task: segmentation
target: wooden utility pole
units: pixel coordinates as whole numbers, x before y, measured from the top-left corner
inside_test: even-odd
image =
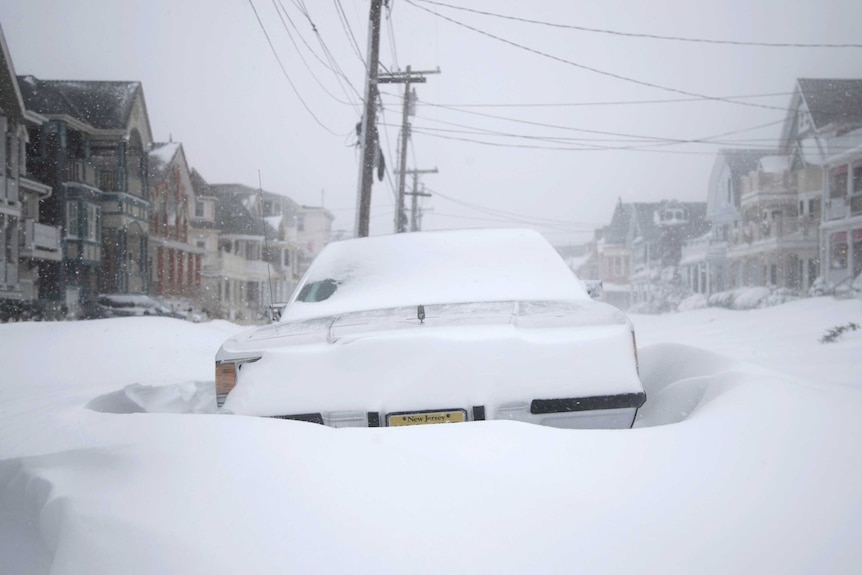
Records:
[[[359,177],[359,188],[357,198],[356,237],[367,237],[369,233],[370,212],[374,165],[379,146],[377,138],[376,119],[376,104],[378,97],[378,70],[380,23],[382,0],[371,0],[367,60],[367,78],[365,94],[365,109],[361,124],[361,161]]]
[[[439,74],[441,70],[425,71],[412,71],[409,65],[405,71],[379,75],[379,83],[400,83],[405,85],[403,100],[402,122],[400,152],[400,163],[398,171],[400,175],[395,216],[395,233],[401,233],[406,231],[407,219],[404,213],[405,205],[405,188],[406,166],[407,146],[410,133],[410,125],[408,119],[411,114],[412,97],[411,92],[411,85],[415,83],[424,83],[428,80],[423,76],[430,74]]]
[[[424,184],[421,193],[418,188],[418,178],[419,174],[423,174],[438,173],[437,168],[429,170],[410,170],[407,172],[413,175],[413,185],[412,192],[408,194],[412,197],[411,205],[410,228],[411,232],[419,231],[418,216],[418,197],[431,197],[431,194],[424,192]]]

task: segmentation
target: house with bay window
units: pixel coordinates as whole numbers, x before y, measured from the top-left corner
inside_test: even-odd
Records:
[[[0,304],[12,300],[20,302],[33,302],[38,299],[41,281],[39,263],[59,262],[61,258],[59,228],[41,222],[39,214],[40,202],[48,200],[53,192],[51,186],[35,181],[28,172],[26,153],[29,129],[37,129],[47,120],[26,108],[10,54],[0,28]]]
[[[196,205],[191,177],[183,146],[177,142],[164,143],[155,143],[149,153],[149,176],[151,211],[149,232],[150,276],[150,294],[177,303],[182,307],[200,307],[201,273],[202,260],[205,250],[190,243],[190,210]]]
[[[54,195],[40,203],[40,216],[45,223],[62,228],[62,261],[40,263],[40,277],[45,278],[43,296],[65,303],[73,314],[100,293],[145,294],[149,287],[149,246],[148,154],[152,139],[142,87],[139,82],[65,81],[43,80],[30,76],[18,77],[26,107],[46,118],[46,123],[30,128],[27,156],[34,178],[54,189]]]
[[[826,282],[833,285],[839,285],[850,282],[862,273],[862,80],[846,80],[841,83],[846,89],[847,105],[843,107],[840,118],[841,126],[824,138],[826,159],[824,169],[823,213],[821,227],[821,258],[823,262],[823,274]]]
[[[686,241],[683,246],[680,267],[681,276],[692,292],[708,295],[737,287],[735,277],[730,273],[727,256],[729,244],[740,227],[740,201],[743,181],[757,166],[761,158],[775,153],[775,151],[740,149],[722,149],[717,153],[709,179],[705,217],[711,228],[702,236]]]

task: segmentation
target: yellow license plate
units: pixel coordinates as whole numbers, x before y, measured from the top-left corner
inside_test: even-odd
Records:
[[[420,425],[427,424],[452,423],[466,422],[466,410],[445,410],[441,411],[416,412],[388,414],[388,426],[395,426]]]

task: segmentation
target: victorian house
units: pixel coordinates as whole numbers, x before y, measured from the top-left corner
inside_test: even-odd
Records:
[[[152,139],[142,87],[139,82],[48,81],[26,76],[18,79],[26,107],[47,118],[43,125],[31,127],[27,155],[35,178],[54,189],[54,195],[40,203],[40,216],[46,224],[62,228],[63,262],[47,262],[40,265],[40,275],[45,281],[44,296],[64,302],[74,314],[82,303],[90,303],[97,293],[144,294],[149,288],[148,249],[149,210],[147,162]]]
[[[184,150],[180,143],[155,143],[149,153],[149,179],[151,208],[149,228],[150,280],[150,294],[173,302],[177,301],[181,307],[200,307],[201,273],[204,248],[190,243],[190,212],[196,205],[190,172]]]
[[[862,273],[862,79],[849,80],[832,80],[806,81],[807,102],[813,109],[811,120],[821,142],[824,160],[824,180],[822,221],[821,226],[821,258],[824,278],[827,283],[837,285],[850,282]]]
[[[729,242],[738,231],[740,220],[740,199],[743,179],[752,171],[757,169],[760,159],[776,152],[742,149],[723,149],[717,153],[709,179],[706,209],[706,219],[712,228],[705,235],[685,242],[683,246],[680,267],[681,276],[692,292],[708,295],[737,287],[734,278],[729,272],[727,256]]]
[[[10,55],[1,28],[0,30],[0,137],[0,246],[0,304],[10,300],[32,302],[38,299],[41,280],[39,272],[39,265],[47,265],[61,260],[59,228],[41,222],[39,214],[39,202],[49,200],[52,194],[52,187],[33,180],[29,175],[26,154],[29,129],[38,130],[46,119],[26,109]]]
[[[628,241],[632,258],[632,274],[631,279],[633,304],[646,304],[667,298],[670,292],[675,290],[682,293],[687,290],[683,257],[683,248],[686,244],[706,237],[710,231],[710,224],[706,219],[706,202],[682,202],[674,200],[666,200],[661,202],[634,204]]]
[[[741,221],[739,230],[733,235],[728,252],[732,275],[738,285],[761,285],[807,291],[820,275],[833,276],[831,267],[824,270],[821,265],[827,258],[821,253],[820,230],[821,221],[830,221],[833,217],[829,210],[836,209],[842,214],[841,203],[850,197],[849,179],[841,180],[841,166],[836,164],[837,188],[841,188],[833,202],[829,186],[830,172],[823,167],[830,161],[829,143],[834,141],[833,150],[837,144],[837,139],[859,125],[859,80],[798,79],[782,129],[777,154],[761,158],[756,169],[744,178],[740,202]],[[841,240],[830,236],[827,241]],[[823,214],[824,198],[827,212]]]
[[[597,231],[595,239],[595,269],[597,273],[597,278],[603,282],[603,300],[622,309],[628,308],[631,304],[631,288],[630,284],[631,266],[631,252],[630,237],[631,223],[634,211],[634,204],[624,204],[620,199],[616,206],[609,225]]]

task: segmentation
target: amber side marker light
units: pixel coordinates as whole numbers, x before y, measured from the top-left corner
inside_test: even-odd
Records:
[[[222,363],[217,363],[215,367],[215,382],[217,403],[218,407],[222,406],[228,394],[236,385],[236,363],[232,362],[224,362]]]

